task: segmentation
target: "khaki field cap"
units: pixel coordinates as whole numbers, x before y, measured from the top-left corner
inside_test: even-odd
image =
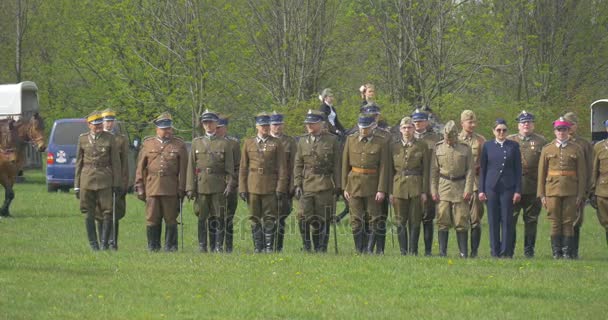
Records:
[[[577,124],[578,122],[578,118],[576,114],[572,112],[567,112],[563,117],[565,120],[573,124]]]
[[[443,131],[443,133],[449,136],[456,136],[458,133],[458,131],[455,123],[452,119],[445,124]]]
[[[403,127],[409,125],[413,125],[413,121],[411,117],[405,116],[400,122],[400,127]]]
[[[476,117],[475,113],[471,110],[464,110],[461,114],[461,121],[465,121],[472,120],[476,121]]]

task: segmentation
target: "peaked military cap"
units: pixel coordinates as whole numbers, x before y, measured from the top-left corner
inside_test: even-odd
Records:
[[[163,112],[155,119],[153,121],[157,128],[162,128],[160,129],[168,128],[172,127],[172,117],[170,113],[168,112]]]

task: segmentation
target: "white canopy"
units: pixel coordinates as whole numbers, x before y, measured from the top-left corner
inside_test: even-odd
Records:
[[[25,81],[17,84],[10,84],[0,85],[0,116],[21,115],[25,113],[38,111],[38,103],[37,92],[38,88],[34,82]]]

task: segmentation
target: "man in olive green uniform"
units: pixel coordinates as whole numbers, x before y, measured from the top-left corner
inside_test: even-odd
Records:
[[[454,226],[457,233],[457,239],[461,258],[468,257],[467,231],[469,227],[470,217],[469,205],[472,196],[475,177],[475,165],[471,149],[468,145],[459,141],[455,122],[450,120],[444,125],[444,139],[436,144],[435,151],[431,159],[431,192],[433,200],[438,203],[437,217],[438,235],[440,256],[445,257],[447,253],[448,236],[450,227]]]
[[[366,115],[360,115],[358,121],[359,131],[349,136],[346,141],[343,153],[342,164],[342,186],[344,186],[344,197],[350,204],[350,219],[356,250],[360,253],[366,252],[372,253],[375,245],[377,247],[377,253],[382,254],[384,249],[384,239],[383,234],[386,229],[386,216],[382,214],[381,205],[388,191],[390,162],[388,151],[388,138],[374,130],[374,117]],[[369,235],[366,243],[366,225],[370,226]]]
[[[605,139],[595,144],[594,149],[594,153],[592,174],[591,178],[592,182],[592,202],[597,210],[597,216],[600,223],[606,231],[606,240],[608,244],[608,139]],[[604,123],[605,127],[608,128],[608,119]]]
[[[85,216],[85,225],[90,246],[94,250],[100,249],[96,232],[95,221],[96,210],[98,205],[103,220],[100,237],[102,250],[108,250],[112,227],[112,198],[113,193],[118,195],[123,193],[121,186],[123,181],[121,177],[120,153],[113,135],[103,131],[103,118],[100,112],[95,111],[87,117],[90,131],[79,136],[77,147],[77,157],[75,167],[74,189],[77,197],[80,201],[80,210]]]
[[[582,205],[587,185],[585,178],[585,159],[580,147],[571,141],[568,134],[571,124],[562,117],[553,123],[554,127],[555,140],[543,147],[539,161],[537,193],[543,205],[547,209],[549,218],[551,222],[551,242],[553,255],[555,259],[572,257],[572,246],[574,239],[574,222],[577,216],[577,207]]]
[[[185,194],[188,157],[186,146],[182,139],[173,135],[172,116],[166,111],[153,121],[156,126],[156,136],[146,138],[143,143],[139,154],[136,172],[135,188],[139,199],[146,202],[146,213],[148,248],[151,251],[159,251],[161,247],[160,242],[163,218],[166,225],[165,232],[165,251],[178,251],[178,233],[177,222],[178,212]]]
[[[462,130],[459,136],[459,141],[466,144],[471,148],[474,164],[474,181],[472,198],[468,203],[470,215],[471,239],[471,257],[477,257],[481,236],[481,220],[483,217],[484,211],[483,204],[478,197],[478,189],[480,166],[480,157],[483,145],[486,140],[483,136],[475,132],[476,122],[477,121],[475,113],[470,110],[466,110],[461,113],[461,122]]]
[[[392,166],[390,174],[392,180],[389,186],[390,194],[390,202],[394,205],[398,229],[398,238],[401,254],[406,255],[408,251],[408,245],[407,228],[409,228],[410,234],[409,252],[414,255],[418,255],[418,242],[422,217],[422,208],[427,200],[427,190],[429,190],[430,158],[430,151],[425,143],[414,138],[414,123],[410,117],[404,117],[400,123],[401,139],[391,141],[389,152],[392,159]]]
[[[125,216],[126,210],[126,195],[129,185],[129,170],[128,166],[129,146],[129,142],[125,136],[119,133],[115,125],[116,117],[116,112],[111,109],[102,110],[103,124],[103,131],[113,134],[118,147],[120,160],[122,182],[121,187],[123,192],[116,195],[115,199],[113,219],[113,227],[109,242],[110,249],[117,250],[118,246],[119,220]],[[101,236],[103,229],[103,217],[100,206],[98,204],[96,212],[96,217],[99,235]]]
[[[238,198],[236,190],[238,190],[238,180],[237,176],[239,171],[240,161],[241,156],[240,143],[237,138],[227,135],[228,126],[229,120],[228,116],[219,115],[219,118],[216,130],[216,136],[226,138],[233,156],[235,178],[230,181],[227,179],[226,183],[231,184],[231,189],[235,191],[228,194],[227,197],[227,210],[225,238],[225,252],[229,253],[233,251],[233,239],[234,233],[233,222],[238,204]]]
[[[195,213],[198,217],[199,252],[207,252],[207,231],[209,231],[210,247],[212,252],[223,252],[223,248],[228,195],[234,193],[232,180],[235,179],[233,155],[230,144],[226,138],[216,136],[216,130],[219,119],[218,115],[212,112],[205,111],[200,118],[205,134],[192,140],[192,146],[188,162],[186,184],[186,194],[189,199],[194,199],[197,203]]]
[[[584,212],[585,200],[589,197],[591,188],[591,175],[593,156],[593,145],[587,140],[577,134],[577,129],[578,117],[573,112],[569,112],[564,115],[565,120],[571,123],[571,126],[569,131],[570,137],[570,141],[576,144],[581,148],[584,157],[585,169],[584,171],[586,184],[585,195],[582,205],[577,208],[577,216],[574,222],[574,235],[571,253],[571,258],[577,259],[579,255],[579,250],[580,230],[582,226],[584,218]]]
[[[540,156],[542,149],[547,143],[546,139],[542,136],[534,132],[534,115],[523,110],[517,117],[518,125],[518,133],[509,136],[506,138],[518,142],[520,146],[522,166],[522,191],[521,200],[514,205],[514,222],[517,226],[517,221],[520,213],[523,209],[524,231],[524,255],[529,258],[534,257],[535,242],[536,240],[538,219],[541,209],[541,203],[536,194],[538,182],[538,165]],[[514,242],[516,241],[515,235],[513,236]],[[512,247],[515,248],[515,242]]]
[[[281,252],[283,248],[283,244],[285,232],[286,219],[292,211],[294,187],[293,171],[296,151],[296,142],[294,138],[283,133],[284,121],[284,115],[274,112],[270,116],[270,132],[271,136],[277,139],[281,142],[285,154],[286,164],[286,168],[288,176],[288,193],[278,202],[279,218],[276,245],[276,251]]]
[[[312,230],[312,240],[315,252],[326,252],[329,238],[329,230],[328,226],[334,213],[336,197],[340,192],[341,188],[340,174],[341,158],[341,150],[338,137],[322,130],[324,116],[323,112],[310,110],[306,116],[305,121],[308,134],[300,138],[298,142],[293,175],[295,188],[295,197],[299,199],[301,214],[299,225],[302,238],[304,251],[311,252],[310,235]]]
[[[255,117],[257,135],[246,140],[242,148],[239,176],[239,194],[242,199],[247,202],[249,207],[255,253],[265,252],[269,253],[274,252],[277,227],[279,217],[278,208],[278,202],[282,201],[288,191],[288,179],[286,159],[286,154],[280,141],[270,135],[270,116],[265,113],[260,113]]]
[[[429,122],[429,114],[417,108],[412,115],[412,119],[414,123],[415,129],[414,137],[418,140],[424,142],[427,146],[430,155],[433,151],[436,144],[438,142],[442,139],[441,135],[435,132]],[[425,256],[432,256],[432,251],[433,235],[434,231],[433,225],[436,214],[436,205],[434,201],[427,201],[423,206],[423,215],[422,219],[423,231],[423,236],[425,244]],[[430,196],[430,182],[429,187],[425,192]],[[429,168],[429,175],[430,173],[430,165]]]

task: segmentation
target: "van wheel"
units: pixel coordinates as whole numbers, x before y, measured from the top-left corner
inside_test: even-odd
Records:
[[[56,186],[49,184],[47,184],[47,191],[50,192],[56,192],[58,188]]]

